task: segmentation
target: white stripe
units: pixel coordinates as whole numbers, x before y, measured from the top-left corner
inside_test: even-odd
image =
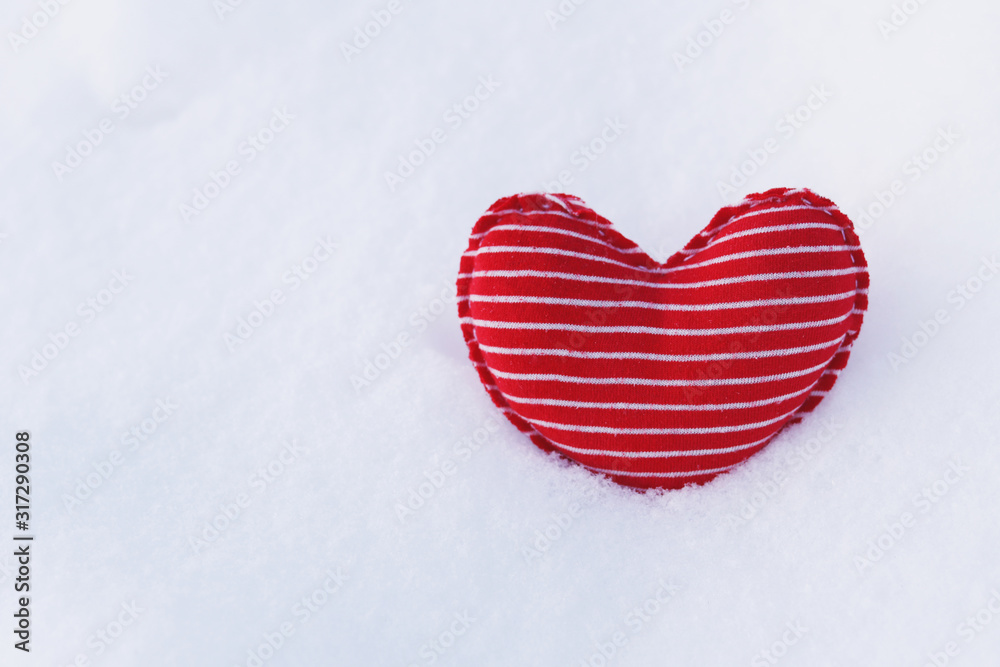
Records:
[[[596,468],[587,465],[593,471],[616,476],[672,478],[694,477],[709,474],[713,474],[723,472],[730,470],[744,461],[741,461],[725,467],[705,470],[685,472],[648,472],[626,471],[620,471]]]
[[[781,396],[756,401],[719,404],[668,404],[646,403],[598,402],[577,401],[558,399],[534,398],[524,398],[499,392],[509,401],[524,405],[543,405],[550,406],[595,409],[665,411],[711,411],[745,409],[775,404],[794,398],[811,391],[811,386],[798,391]]]
[[[479,342],[479,349],[494,354],[514,356],[554,356],[583,359],[639,360],[673,362],[708,361],[767,358],[789,356],[828,348],[843,341],[844,335],[833,340],[814,345],[791,348],[757,351],[705,354],[689,354],[685,355],[632,352],[586,352],[556,348],[512,348],[487,345]]]
[[[598,238],[560,228],[555,227],[528,225],[506,224],[492,226],[488,231],[470,235],[471,239],[480,238],[496,230],[533,231],[558,234],[569,236],[593,242],[609,248],[619,249]]]
[[[834,252],[858,250],[861,246],[837,245],[829,245],[825,246],[801,246],[763,249],[729,254],[690,264],[682,264],[670,269],[663,269],[664,272],[707,266],[740,259],[768,256],[795,254],[816,253]]]
[[[670,458],[717,455],[750,449],[765,443],[775,435],[771,434],[759,440],[743,445],[714,449],[690,450],[638,451],[621,451],[588,449],[573,447],[549,440],[557,448],[579,454],[599,456],[612,456],[618,458]]]
[[[830,215],[828,210],[840,210],[836,207],[822,207],[799,205],[790,205],[792,206],[775,207],[763,209],[752,210],[731,219],[714,229],[701,232],[700,236],[711,236],[719,232],[726,227],[736,222],[747,218],[766,213],[795,210],[813,210],[822,212]]]
[[[702,267],[724,262],[758,257],[797,254],[836,252],[859,250],[860,246],[838,245],[834,246],[803,246],[762,249],[728,254],[702,261],[670,267],[649,268],[626,263],[600,256],[555,248],[527,246],[489,246],[475,250],[466,251],[462,256],[477,256],[481,253],[492,254],[511,253],[548,254],[569,257],[609,264],[653,274],[667,274],[683,270]]]
[[[501,379],[536,381],[552,381],[579,384],[608,385],[658,386],[662,387],[715,386],[722,386],[752,384],[771,381],[780,381],[805,376],[826,367],[829,362],[825,362],[808,369],[773,375],[735,378],[725,378],[702,380],[666,380],[647,378],[623,377],[606,377],[600,378],[576,376],[557,374],[535,374],[513,373],[490,369],[490,374]]]
[[[678,428],[624,428],[570,424],[566,424],[533,419],[528,420],[537,428],[540,426],[562,431],[580,433],[595,433],[615,435],[696,435],[739,432],[772,425],[786,419],[798,411],[798,407],[793,410],[772,419],[763,421],[730,426]]]
[[[681,289],[738,284],[749,282],[848,275],[868,272],[866,267],[851,267],[843,269],[838,269],[759,274],[755,274],[695,282],[655,283],[644,280],[630,280],[572,273],[529,270],[483,270],[470,273],[459,273],[458,278],[492,277],[507,278],[532,277],[560,279],[573,281],[629,285],[661,289]],[[858,289],[858,293],[867,293],[867,289],[863,290]]]
[[[568,203],[558,196],[547,192],[546,192],[541,195],[558,205],[568,212],[572,212],[572,210],[569,206]]]
[[[631,269],[649,272],[653,270],[642,267],[634,266],[627,263],[599,256],[556,248],[550,248],[511,246],[487,246],[476,250],[466,251],[462,256],[477,256],[480,252],[489,254],[510,252],[515,253],[547,254],[571,257],[615,265]]]
[[[531,232],[540,232],[557,234],[576,238],[591,242],[623,254],[632,254],[642,252],[641,248],[635,247],[624,249],[620,248],[601,239],[568,230],[554,227],[507,224],[494,226],[488,231],[470,235],[470,239],[480,238],[485,236],[491,232],[497,230],[507,230]]]
[[[644,326],[594,326],[563,323],[519,322],[480,320],[469,317],[460,318],[461,323],[483,328],[510,330],[573,331],[585,333],[622,333],[673,336],[699,336],[733,334],[758,333],[816,328],[840,323],[853,315],[849,312],[839,317],[821,320],[780,324],[707,329],[674,329]]]
[[[765,213],[772,212],[795,210],[814,210],[829,214],[829,209],[837,207],[819,207],[811,205],[791,205],[789,206],[777,207],[766,209],[760,209],[749,211],[727,221],[733,223],[751,217]]]
[[[729,240],[746,236],[779,231],[787,231],[805,229],[831,229],[839,231],[843,229],[840,225],[829,223],[799,223],[795,224],[776,225],[746,230],[734,233],[718,238],[714,239],[703,247],[699,248],[680,251],[686,254],[692,254],[719,244]]]
[[[847,292],[805,297],[795,297],[732,302],[720,302],[704,304],[670,304],[639,301],[624,301],[594,300],[516,295],[471,295],[470,301],[488,303],[534,304],[575,306],[610,309],[623,308],[639,308],[660,311],[681,311],[690,312],[761,307],[765,306],[810,304],[834,302],[857,296],[856,289]]]

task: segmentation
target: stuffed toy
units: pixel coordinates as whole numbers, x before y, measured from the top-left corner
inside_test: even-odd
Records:
[[[576,197],[563,194],[525,194],[499,199],[476,223],[461,261],[457,284],[459,317],[469,354],[490,397],[513,424],[543,450],[558,453],[621,484],[641,488],[675,488],[708,481],[740,464],[767,445],[780,430],[813,410],[833,386],[847,362],[867,307],[869,278],[865,258],[850,220],[829,200],[805,189],[772,189],[720,210],[704,230],[664,263],[656,262]]]

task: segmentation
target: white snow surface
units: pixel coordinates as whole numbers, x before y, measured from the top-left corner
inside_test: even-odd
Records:
[[[0,11],[0,175],[0,365],[2,665],[72,665],[700,665],[993,665],[1000,655],[1000,431],[998,228],[999,6],[982,0],[811,3],[777,0],[658,3],[651,0],[475,3],[439,0],[267,3],[257,0],[149,2],[9,0]],[[861,239],[871,268],[871,306],[848,367],[820,408],[745,464],[705,486],[638,494],[541,452],[502,418],[478,382],[449,299],[473,223],[496,198],[543,188],[563,171],[573,179],[566,187],[660,260],[682,247],[721,206],[772,187],[808,187],[837,202],[858,223],[862,208],[876,211]],[[31,432],[31,653],[14,650],[14,436]],[[436,130],[446,139],[392,191],[384,176]],[[724,197],[718,188],[771,138],[766,162]],[[601,135],[609,120],[625,127],[593,162],[576,151]],[[358,54],[343,53],[372,15],[392,18]],[[182,214],[213,174],[224,184],[197,215]],[[55,173],[88,134],[102,139],[69,173]],[[385,368],[360,390],[351,381],[376,360]],[[395,358],[379,357],[402,333],[409,343]],[[898,180],[901,187],[887,210],[874,204]],[[495,430],[477,451],[466,444],[488,426]],[[234,345],[241,318],[260,325]],[[249,134],[270,142],[250,158]],[[253,314],[278,289],[282,303]],[[466,101],[467,119],[446,111]],[[234,160],[238,174],[218,176]]]

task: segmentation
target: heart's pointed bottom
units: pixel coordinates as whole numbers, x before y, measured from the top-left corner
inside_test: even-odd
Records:
[[[868,275],[866,262],[850,220],[830,201],[807,190],[774,189],[720,210],[705,229],[663,264],[656,263],[580,200],[568,195],[532,194],[502,198],[475,224],[458,276],[459,314],[471,359],[496,406],[543,451],[556,452],[623,485],[638,488],[673,488],[704,483],[730,470],[767,445],[781,429],[815,409],[845,367],[867,308]]]

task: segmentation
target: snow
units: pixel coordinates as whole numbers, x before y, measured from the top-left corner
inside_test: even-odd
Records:
[[[2,439],[31,430],[32,655],[15,650],[7,630],[3,665],[780,665],[991,664],[1000,653],[1000,565],[997,345],[1000,237],[995,210],[1000,8],[985,1],[838,3],[836,8],[787,0],[697,3],[575,2],[549,2],[461,3],[436,0],[278,5],[232,0],[153,3],[9,1],[0,14],[7,40],[0,62],[0,262]],[[739,469],[703,487],[639,495],[539,452],[495,411],[471,366],[449,295],[472,224],[497,197],[544,188],[562,175],[573,192],[658,258],[678,250],[722,205],[774,186],[808,187],[836,201],[858,222],[863,207],[876,211],[861,238],[872,272],[871,309],[845,374],[817,411]],[[13,547],[2,548],[0,609],[9,627],[15,607]],[[777,146],[752,176],[723,198],[717,186],[766,145]],[[435,151],[391,190],[384,174],[428,140]],[[100,143],[61,179],[52,164],[103,126]],[[348,61],[342,49],[374,13],[392,20]],[[625,126],[593,161],[576,152],[611,124]],[[358,392],[350,380],[387,349],[397,356]],[[21,377],[51,337],[65,344],[36,376]],[[14,447],[4,446],[2,498],[14,496]],[[202,212],[182,214],[214,181],[219,189]],[[261,324],[244,343],[226,341],[248,317]],[[700,34],[707,47],[681,67],[676,60]],[[411,514],[399,514],[422,485],[427,499]],[[452,110],[479,90],[468,118]],[[798,127],[782,119],[810,102]],[[906,163],[925,151],[934,164]]]

